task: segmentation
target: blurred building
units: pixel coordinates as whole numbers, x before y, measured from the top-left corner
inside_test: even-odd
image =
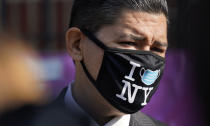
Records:
[[[64,39],[65,31],[66,31],[68,27],[68,23],[70,15],[72,0],[0,0],[0,28],[9,30],[10,31],[18,34],[26,39],[31,41],[31,44],[35,46],[37,48],[43,50],[59,50],[64,49]]]

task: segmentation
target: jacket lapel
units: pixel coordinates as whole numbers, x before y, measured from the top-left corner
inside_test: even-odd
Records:
[[[67,91],[68,87],[65,87],[61,92],[57,98],[55,99],[54,103],[61,106],[65,106],[65,101],[64,103],[65,99],[64,101],[65,97],[65,95]]]
[[[138,112],[133,114],[132,113],[130,122],[129,126],[157,126],[152,120],[152,119],[140,112]]]

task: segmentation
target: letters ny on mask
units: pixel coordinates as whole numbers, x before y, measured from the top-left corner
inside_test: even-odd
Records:
[[[134,101],[138,92],[139,91],[141,91],[144,92],[140,94],[144,94],[144,99],[141,105],[144,106],[147,104],[147,99],[151,92],[154,88],[155,87],[143,87],[133,83],[134,81],[135,83],[135,78],[133,78],[133,75],[137,67],[141,67],[141,65],[132,61],[130,61],[131,66],[132,64],[132,69],[130,71],[129,75],[124,76],[124,79],[122,80],[122,84],[124,84],[124,86],[122,90],[121,94],[116,94],[116,98],[117,97],[125,101],[128,101],[128,103],[132,104]],[[139,72],[140,78],[141,76],[141,81],[146,85],[152,85],[156,80],[159,76],[160,70],[153,71],[149,70],[145,70],[146,69],[142,68],[141,69]],[[131,88],[134,88],[134,90],[132,94]],[[127,89],[127,97],[125,97],[126,91]],[[144,72],[143,76],[142,74],[142,70],[144,70]]]

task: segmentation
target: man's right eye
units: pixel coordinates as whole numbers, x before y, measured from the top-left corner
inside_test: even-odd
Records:
[[[123,41],[125,42],[119,42],[120,45],[127,46],[137,46],[137,43],[135,42]]]

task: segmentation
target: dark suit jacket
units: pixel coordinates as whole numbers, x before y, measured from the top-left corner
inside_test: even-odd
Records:
[[[89,121],[90,121],[88,117],[75,114],[71,114],[73,113],[71,111],[66,109],[64,101],[65,93],[66,95],[67,87],[66,89],[65,87],[56,100],[49,104],[45,106],[41,107],[29,107],[23,108],[17,111],[7,114],[5,115],[7,116],[0,117],[0,126],[89,126]],[[128,125],[133,126],[166,126],[166,125],[140,112],[131,115],[130,124]]]

